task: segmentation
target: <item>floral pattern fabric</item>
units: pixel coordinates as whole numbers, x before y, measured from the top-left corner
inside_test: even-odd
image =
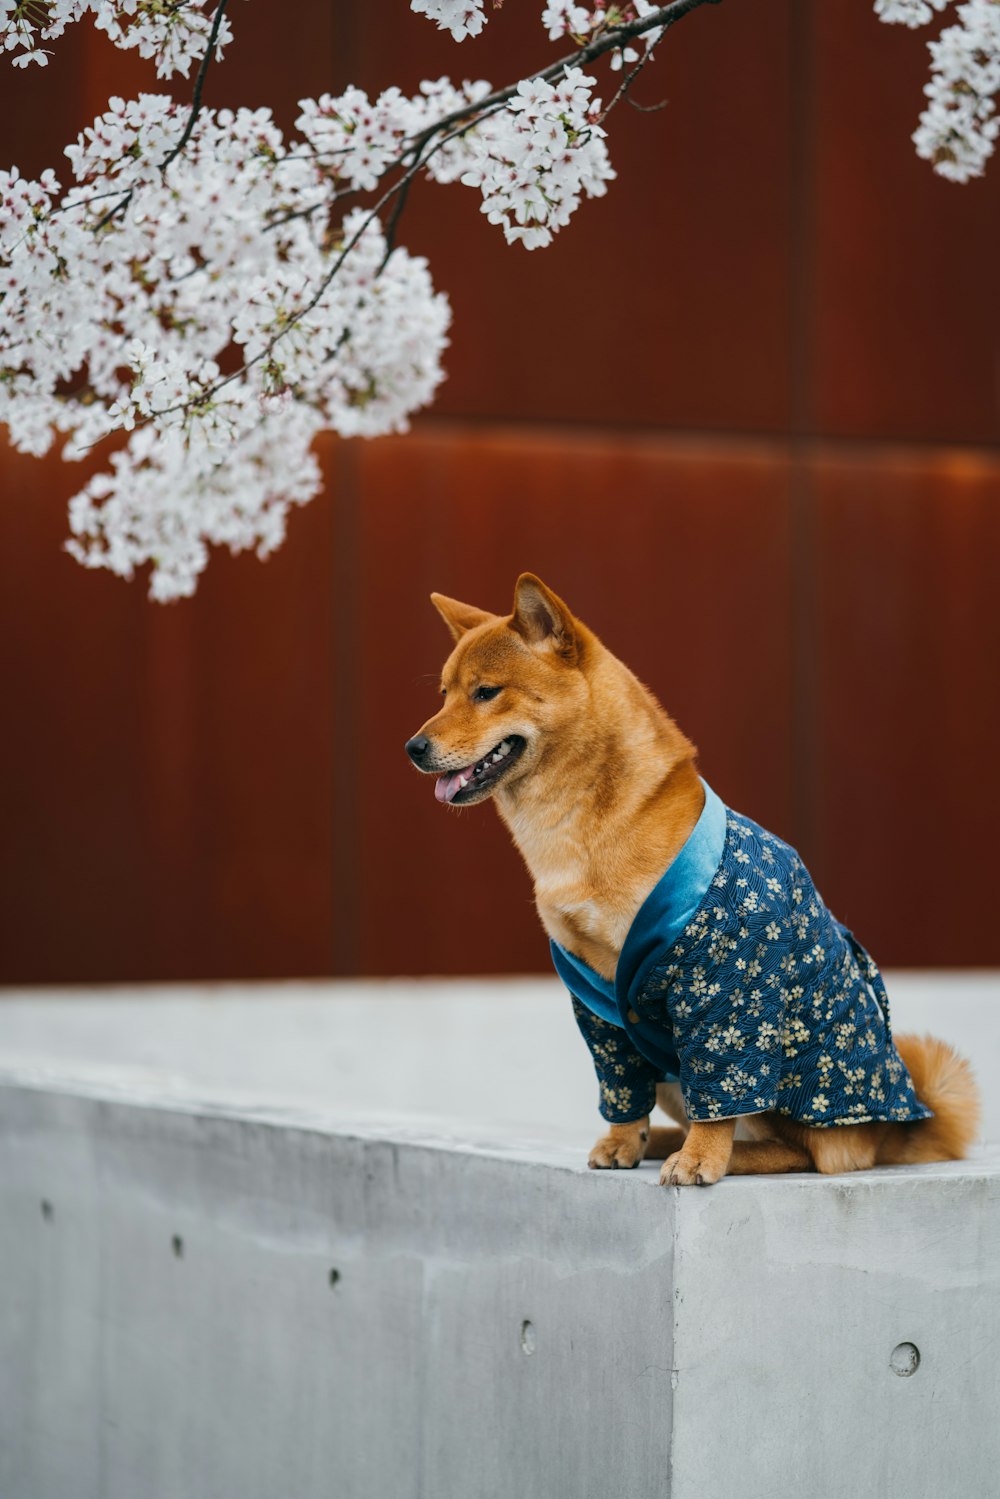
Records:
[[[652,1025],[665,1032],[679,1059],[679,1079],[688,1116],[697,1121],[773,1111],[822,1127],[879,1121],[907,1122],[931,1117],[914,1092],[912,1081],[892,1041],[888,1000],[879,970],[853,934],[829,913],[795,849],[746,818],[727,810],[722,858],[700,904],[681,932],[647,969],[633,998],[629,1029],[601,1018],[573,995],[575,1017],[592,1054],[599,1081],[601,1114],[611,1122],[628,1122],[649,1113],[665,1071],[644,1055],[633,1037]]]

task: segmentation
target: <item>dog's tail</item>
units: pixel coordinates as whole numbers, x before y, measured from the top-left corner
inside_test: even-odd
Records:
[[[907,1164],[964,1158],[978,1134],[981,1116],[980,1092],[968,1062],[947,1043],[931,1036],[896,1035],[895,1044],[909,1072],[919,1100],[933,1111],[933,1118],[887,1131],[883,1138],[878,1157],[879,1164]]]

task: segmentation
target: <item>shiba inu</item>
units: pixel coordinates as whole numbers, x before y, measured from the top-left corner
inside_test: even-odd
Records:
[[[592,1168],[634,1167],[646,1156],[664,1161],[659,1181],[673,1185],[708,1185],[726,1175],[812,1170],[828,1173],[962,1157],[977,1135],[979,1095],[968,1063],[934,1037],[892,1036],[888,1001],[879,971],[857,939],[829,913],[794,849],[725,805],[698,775],[695,748],[645,687],[535,575],[525,573],[517,581],[512,613],[503,617],[435,593],[430,597],[456,642],[442,672],[443,706],[405,746],[417,769],[436,776],[435,796],[447,806],[466,806],[493,798],[534,880],[537,908],[597,1071],[605,1130],[589,1155]],[[678,1127],[650,1127],[654,1101]]]

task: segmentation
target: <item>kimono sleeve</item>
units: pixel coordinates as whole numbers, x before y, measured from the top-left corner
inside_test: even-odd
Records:
[[[608,1123],[628,1123],[647,1116],[655,1104],[656,1084],[660,1079],[657,1069],[636,1050],[623,1029],[599,1018],[575,997],[571,995],[575,1019],[592,1055],[600,1090],[599,1111]]]

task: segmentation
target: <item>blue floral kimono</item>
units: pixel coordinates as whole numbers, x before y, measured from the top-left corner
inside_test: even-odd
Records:
[[[706,785],[704,810],[684,847],[642,905],[625,939],[613,984],[555,941],[551,944],[554,965],[571,993],[577,1022],[592,1054],[600,1085],[600,1111],[609,1122],[630,1122],[651,1112],[657,1081],[679,1080],[689,1118],[704,1121],[773,1110],[814,1126],[925,1119],[932,1115],[917,1099],[908,1073],[892,1041],[888,1001],[879,970],[852,933],[829,913],[797,853],[780,839],[731,810]]]

